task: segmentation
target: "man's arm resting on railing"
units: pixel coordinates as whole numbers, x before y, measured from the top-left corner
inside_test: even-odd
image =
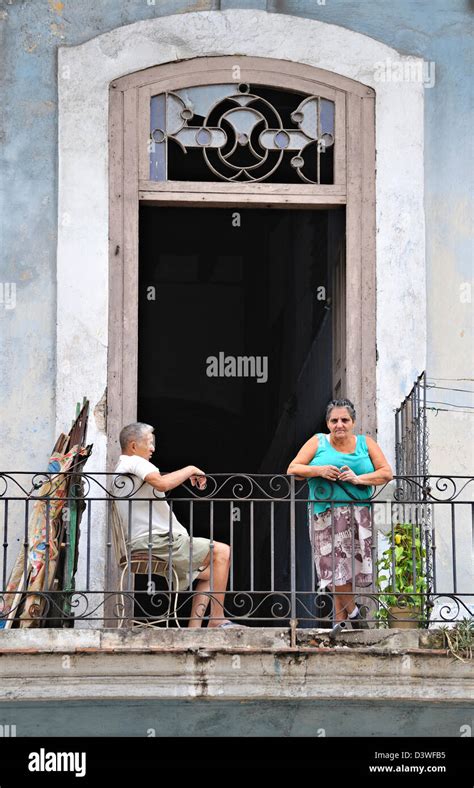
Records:
[[[177,487],[190,478],[194,487],[197,481],[197,476],[201,477],[205,477],[204,472],[195,466],[189,465],[179,470],[163,475],[158,472],[153,472],[147,475],[144,480],[160,492],[167,492]]]

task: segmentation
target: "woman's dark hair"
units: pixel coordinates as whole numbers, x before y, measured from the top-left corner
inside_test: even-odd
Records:
[[[350,400],[346,399],[334,399],[329,402],[326,409],[326,422],[328,421],[331,413],[334,408],[340,408],[344,407],[347,409],[350,416],[354,422],[356,418],[356,413],[355,408],[353,404]]]

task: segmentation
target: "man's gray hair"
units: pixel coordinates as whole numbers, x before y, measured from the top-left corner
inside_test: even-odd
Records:
[[[350,400],[346,399],[334,399],[329,402],[326,409],[326,423],[329,419],[331,413],[334,408],[346,408],[352,420],[355,421],[356,417],[356,413],[355,408],[353,404]]]
[[[125,450],[132,441],[140,442],[146,434],[155,432],[153,426],[144,423],[136,422],[138,423],[133,423],[126,426],[121,430],[119,438],[121,449]]]

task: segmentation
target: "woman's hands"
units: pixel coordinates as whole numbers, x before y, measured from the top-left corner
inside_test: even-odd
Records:
[[[338,477],[338,481],[352,483],[350,484],[358,485],[361,483],[359,478],[347,465],[341,467],[340,472]]]
[[[340,470],[336,466],[328,465],[323,466],[314,466],[317,471],[317,475],[326,479],[330,481],[338,481],[340,474]]]
[[[318,471],[317,475],[330,481],[337,481],[346,482],[357,485],[360,484],[359,477],[346,465],[340,468],[330,465],[324,466],[315,466]]]

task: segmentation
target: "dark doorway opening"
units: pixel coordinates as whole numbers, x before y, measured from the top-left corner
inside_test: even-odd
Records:
[[[336,253],[335,247],[344,237],[344,210],[223,209],[144,206],[140,208],[138,394],[138,419],[156,427],[156,452],[152,461],[164,472],[193,463],[209,473],[282,474],[302,444],[317,431],[325,430],[324,411],[334,389],[333,336],[335,302],[332,270]],[[274,552],[273,587],[281,591],[289,588],[289,557],[288,512],[275,505],[274,538],[270,539],[267,506],[255,504],[252,531],[241,520],[233,535],[235,549],[233,588],[237,590],[267,591],[270,587],[270,552]],[[297,508],[297,558],[298,588],[311,591],[311,559],[305,503]],[[230,543],[229,504],[216,502],[213,517],[214,538]],[[209,507],[205,503],[194,506],[193,534],[209,536]],[[178,518],[189,528],[189,504],[177,501],[174,505]],[[251,508],[242,504],[242,519],[249,522]],[[264,614],[271,602],[270,596],[258,611]],[[171,497],[185,497],[181,487]],[[249,565],[248,555],[254,555],[254,568]]]

